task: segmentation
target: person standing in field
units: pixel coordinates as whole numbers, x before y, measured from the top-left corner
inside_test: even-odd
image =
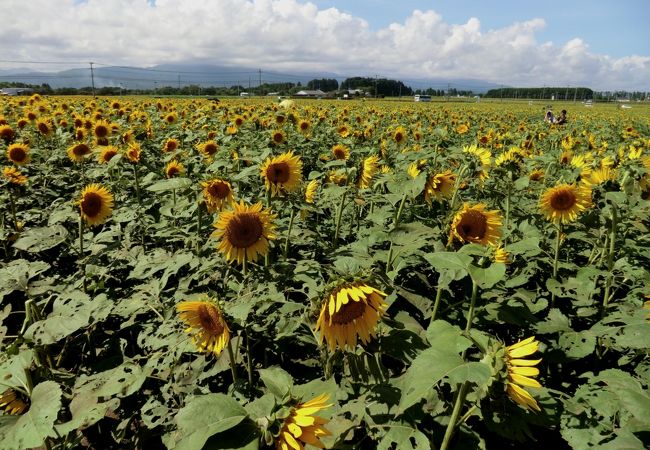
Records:
[[[567,116],[566,118],[567,111],[563,109],[558,117],[556,118],[555,123],[558,124],[565,124],[567,121]]]
[[[555,123],[555,118],[551,110],[549,108],[549,111],[548,109],[544,118],[544,121],[548,123]]]

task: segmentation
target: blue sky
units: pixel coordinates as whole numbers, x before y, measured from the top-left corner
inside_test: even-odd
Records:
[[[38,61],[74,62],[86,67],[88,61],[111,65],[146,67],[168,63],[187,63],[254,68],[291,74],[354,76],[373,76],[444,83],[451,79],[470,79],[512,86],[586,86],[599,90],[650,90],[650,0],[432,0],[310,0],[0,0],[5,10],[12,11],[11,21],[5,21],[0,28],[0,70],[20,66],[26,60],[34,70],[53,69],[51,64],[38,65]]]
[[[310,0],[321,8],[333,7],[367,20],[373,29],[383,28],[394,22],[403,22],[415,9],[426,10],[431,9],[442,15],[446,22],[457,24],[465,23],[473,16],[480,20],[482,29],[486,30],[505,27],[513,23],[538,18],[545,19],[546,28],[537,34],[539,41],[565,42],[573,38],[582,38],[593,52],[619,57],[633,54],[642,55],[650,55],[650,0],[543,0],[539,1],[521,0],[439,0],[432,1],[414,0],[355,0],[351,1],[331,0]]]

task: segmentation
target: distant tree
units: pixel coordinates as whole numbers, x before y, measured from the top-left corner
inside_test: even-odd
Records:
[[[313,79],[308,82],[306,86],[308,90],[315,90],[319,89],[325,92],[334,91],[339,90],[339,84],[338,80],[334,79],[329,79],[324,78],[320,79]]]

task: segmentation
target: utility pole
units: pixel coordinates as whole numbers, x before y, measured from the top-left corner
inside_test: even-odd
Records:
[[[93,65],[95,63],[91,62],[89,63],[90,67],[91,74],[92,92],[92,94],[94,98],[96,97],[95,92],[94,74]]]
[[[574,97],[573,101],[574,103],[576,102],[577,92],[577,86],[574,91]]]

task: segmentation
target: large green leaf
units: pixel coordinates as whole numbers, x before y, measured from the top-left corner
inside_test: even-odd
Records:
[[[175,444],[173,448],[185,450],[202,449],[209,438],[214,435],[235,427],[247,417],[247,412],[237,401],[224,394],[210,394],[191,398],[177,414],[175,420],[179,428],[174,435]]]
[[[68,236],[68,232],[66,228],[59,224],[46,227],[32,228],[22,233],[20,238],[14,243],[14,248],[32,253],[34,253],[50,249],[64,242]]]
[[[388,431],[381,440],[376,448],[379,450],[399,449],[412,450],[427,450],[431,448],[431,444],[426,435],[411,426],[398,423],[390,423],[387,425]]]
[[[31,403],[28,411],[22,415],[16,417],[15,420],[5,421],[0,429],[0,449],[24,449],[42,446],[46,438],[56,436],[54,426],[61,404],[62,391],[57,383],[53,381],[46,381],[39,384],[33,389],[30,399]]]
[[[280,367],[271,367],[266,369],[259,369],[260,378],[269,391],[282,400],[290,392],[293,385],[293,380],[290,374]]]
[[[8,264],[0,269],[0,298],[14,291],[29,291],[29,281],[50,268],[48,263],[40,261],[31,262],[24,259],[18,259],[12,261]]]

